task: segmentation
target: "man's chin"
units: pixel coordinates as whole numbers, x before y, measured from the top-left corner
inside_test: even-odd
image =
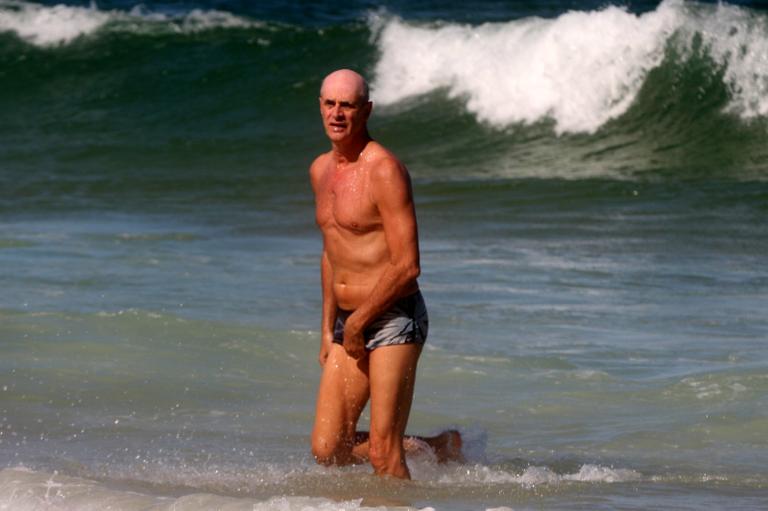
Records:
[[[333,142],[343,142],[351,137],[349,133],[345,131],[341,132],[331,131],[326,131],[327,137]]]

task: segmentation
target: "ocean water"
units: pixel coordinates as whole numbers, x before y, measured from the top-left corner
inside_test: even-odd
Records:
[[[248,2],[232,0],[52,2],[0,1],[0,510],[360,510],[368,509],[471,510],[760,510],[768,508],[768,12],[763,2],[431,2]],[[371,133],[403,158],[413,177],[422,252],[422,286],[431,314],[430,337],[421,360],[409,430],[420,435],[458,427],[465,436],[467,463],[438,465],[426,456],[410,458],[413,482],[381,481],[366,467],[318,468],[308,452],[319,366],[319,241],[306,169],[314,156],[327,149],[315,101],[322,76],[341,66],[358,69],[370,78],[374,105]]]

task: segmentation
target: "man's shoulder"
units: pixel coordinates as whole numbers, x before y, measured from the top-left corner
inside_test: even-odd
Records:
[[[331,152],[327,152],[321,154],[314,159],[309,168],[309,170],[311,177],[319,177],[323,170],[327,168],[329,159],[331,156]]]
[[[394,175],[399,176],[407,176],[407,171],[403,163],[395,154],[385,147],[377,142],[372,141],[366,151],[365,157],[371,167],[373,178],[388,178]]]
[[[370,172],[371,185],[370,190],[373,201],[381,207],[381,204],[390,202],[394,199],[399,202],[410,200],[411,192],[410,176],[406,167],[395,154],[378,144],[370,156],[371,167]]]
[[[320,167],[327,163],[328,160],[331,156],[331,151],[327,151],[329,152],[322,153],[315,158],[310,166],[310,170]]]

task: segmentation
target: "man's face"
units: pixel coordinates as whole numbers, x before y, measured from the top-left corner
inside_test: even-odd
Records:
[[[360,98],[356,90],[341,86],[328,86],[321,91],[320,102],[320,110],[326,134],[332,142],[341,142],[352,139],[364,131],[371,109],[371,103]]]

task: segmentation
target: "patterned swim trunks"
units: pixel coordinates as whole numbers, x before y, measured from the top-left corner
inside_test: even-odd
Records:
[[[413,343],[418,344],[424,344],[428,333],[428,316],[425,303],[421,291],[400,299],[387,311],[372,323],[364,331],[365,347],[368,351],[384,346]],[[345,321],[354,312],[338,309],[334,331],[334,343],[343,344],[343,336]]]

